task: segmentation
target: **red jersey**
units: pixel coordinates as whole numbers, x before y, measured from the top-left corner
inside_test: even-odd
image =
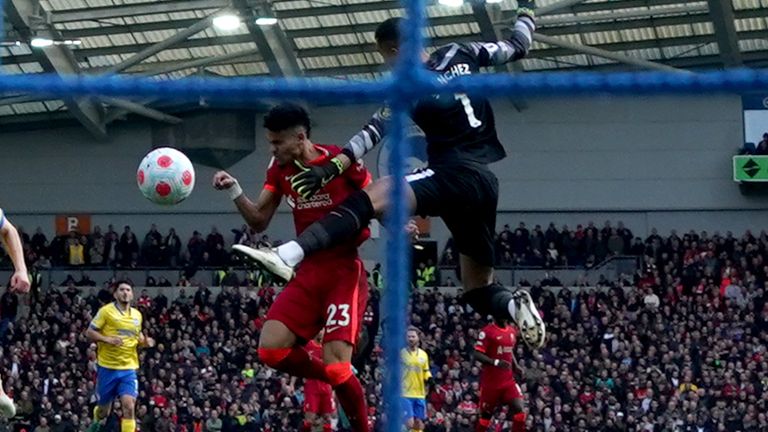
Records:
[[[322,395],[326,395],[330,397],[332,393],[332,389],[330,385],[322,381],[310,379],[305,379],[305,394]],[[306,345],[305,348],[310,355],[311,356],[322,360],[323,356],[323,349],[321,345],[314,340],[310,340]]]
[[[493,359],[503,360],[512,364],[513,352],[516,344],[518,332],[517,328],[512,326],[501,328],[493,323],[487,325],[480,331],[475,346],[475,350],[480,352]],[[481,376],[481,386],[491,385],[492,386],[504,384],[507,381],[515,379],[511,369],[504,368],[491,365],[483,365]]]
[[[309,199],[302,198],[292,190],[289,179],[294,175],[299,173],[300,169],[293,163],[282,166],[278,165],[273,157],[267,170],[264,188],[280,196],[285,196],[287,202],[293,213],[296,232],[297,236],[305,230],[308,226],[322,218],[341,203],[354,192],[363,188],[371,182],[372,178],[370,173],[360,162],[350,167],[341,175],[330,182]],[[313,254],[313,257],[321,255],[338,257],[339,253],[348,253],[353,252],[357,256],[357,247],[370,237],[370,231],[366,226],[356,238],[333,248]],[[315,148],[322,154],[308,165],[322,165],[335,156],[341,153],[341,148],[336,146],[315,144]]]

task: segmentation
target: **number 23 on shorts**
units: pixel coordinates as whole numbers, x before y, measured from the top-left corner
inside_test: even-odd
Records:
[[[330,304],[327,309],[326,333],[330,333],[341,327],[346,326],[350,324],[349,304]]]

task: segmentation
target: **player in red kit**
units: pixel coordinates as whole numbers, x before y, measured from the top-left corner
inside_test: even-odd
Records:
[[[271,367],[298,377],[322,380],[331,385],[355,432],[368,432],[364,390],[353,373],[351,361],[368,295],[368,286],[362,260],[358,256],[358,246],[370,236],[367,226],[353,238],[304,261],[269,310],[260,337],[258,354],[260,361]],[[289,183],[292,176],[317,164],[323,164],[340,153],[341,149],[335,146],[317,145],[310,141],[311,124],[307,112],[295,104],[282,104],[271,109],[264,118],[267,139],[273,156],[267,171],[266,180],[257,200],[253,202],[244,193],[237,180],[227,172],[221,171],[214,175],[213,184],[216,189],[227,191],[247,223],[257,232],[265,231],[284,196],[291,208],[297,233],[301,233],[311,224],[331,212],[352,193],[360,190],[371,181],[370,173],[360,164],[343,175],[326,183],[318,193],[308,198],[302,198],[292,190]],[[322,361],[311,357],[303,345],[324,329]],[[255,250],[242,245],[234,245],[234,251],[248,255]]]
[[[328,432],[332,431],[331,418],[336,409],[333,397],[333,391],[330,385],[323,381],[312,379],[306,379],[304,385],[305,400],[304,402],[305,420],[302,428],[302,432],[308,432],[318,430],[321,425],[323,432]],[[318,359],[322,359],[323,353],[322,343],[323,335],[321,331],[316,338],[308,342],[306,348],[311,356]]]
[[[522,370],[518,364],[514,355],[514,351],[519,331],[515,326],[508,325],[506,321],[497,319],[493,323],[486,326],[479,332],[475,347],[475,359],[483,364],[480,382],[480,417],[476,426],[476,432],[487,432],[492,418],[497,408],[506,405],[510,407],[512,420],[512,432],[524,432],[526,415],[523,410],[523,398],[521,390],[514,377],[514,370],[522,374]]]

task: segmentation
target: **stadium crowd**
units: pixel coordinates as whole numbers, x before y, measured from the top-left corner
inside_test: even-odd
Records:
[[[18,227],[28,265],[37,264],[40,268],[61,267],[91,267],[134,268],[139,266],[177,268],[191,265],[197,267],[223,267],[233,263],[223,235],[214,226],[205,238],[201,232],[194,231],[192,237],[184,243],[174,228],[170,228],[167,234],[162,234],[154,224],[144,236],[141,242],[130,226],[125,226],[122,233],[117,232],[111,223],[103,233],[101,226],[95,226],[92,233],[82,234],[71,232],[65,235],[58,235],[49,240],[39,226],[31,237],[22,227]],[[231,230],[234,235],[234,244],[244,244],[254,246],[272,245],[267,235],[259,235],[245,225],[240,228]]]
[[[613,255],[642,255],[642,238],[633,237],[632,231],[619,222],[614,226],[608,220],[601,229],[589,221],[586,225],[578,224],[574,230],[565,225],[559,229],[551,222],[545,230],[541,225],[536,225],[530,230],[523,221],[514,230],[507,223],[496,237],[496,263],[501,266],[528,266],[549,268],[563,266],[590,268]],[[456,266],[458,257],[451,239],[445,245],[441,262],[441,266]]]
[[[768,311],[765,288],[768,235],[745,233],[742,237],[692,232],[663,238],[654,232],[642,244],[645,266],[632,278],[606,283],[596,288],[555,289],[521,281],[537,300],[548,327],[549,339],[544,348],[531,354],[521,343],[516,353],[526,371],[520,383],[527,400],[529,431],[768,431]],[[141,354],[140,391],[137,413],[142,431],[296,431],[301,419],[302,385],[260,365],[254,353],[264,315],[276,292],[269,287],[244,291],[228,288],[215,297],[203,286],[171,302],[164,295],[152,298],[137,292],[137,303],[146,315],[145,327],[159,345]],[[86,429],[93,403],[94,349],[82,333],[99,304],[111,297],[106,289],[68,287],[49,291],[27,307],[28,298],[5,292],[0,299],[2,354],[0,369],[6,390],[17,400],[19,416],[13,430],[66,432]],[[470,358],[476,330],[484,324],[483,318],[461,306],[454,297],[433,289],[414,292],[409,307],[410,321],[423,331],[422,346],[430,354],[436,383],[429,395],[427,431],[472,431],[476,420],[479,368]],[[381,423],[381,349],[373,343],[355,363],[367,390],[371,424]],[[378,330],[378,296],[374,296],[366,321],[369,336]],[[502,412],[491,425],[494,432],[508,430],[509,424]],[[106,430],[118,430],[115,417]]]
[[[223,234],[214,226],[207,235],[195,230],[190,240],[182,240],[173,228],[163,235],[154,224],[141,239],[130,226],[125,226],[119,233],[112,224],[104,231],[97,225],[90,234],[79,234],[74,232],[49,239],[39,226],[31,236],[20,227],[20,234],[29,266],[35,263],[40,267],[103,267],[120,268],[151,267],[170,267],[177,268],[189,265],[200,267],[222,267],[233,263]],[[565,225],[559,229],[552,223],[544,230],[539,224],[530,229],[522,221],[515,229],[506,224],[496,237],[497,264],[501,266],[590,267],[601,262],[608,256],[622,254],[642,254],[643,239],[633,236],[632,231],[619,222],[614,226],[608,221],[600,229],[592,222],[577,225],[574,230]],[[269,236],[258,234],[246,226],[231,230],[234,244],[257,246],[272,245]],[[444,267],[456,266],[458,258],[452,239],[445,244],[440,263]]]
[[[90,234],[78,234],[74,232],[49,239],[39,226],[31,237],[20,227],[20,233],[28,265],[37,264],[40,268],[59,267],[108,267],[113,268],[154,267],[224,267],[235,263],[227,248],[231,244],[242,244],[259,247],[280,244],[279,240],[273,241],[266,235],[260,235],[245,225],[231,230],[233,237],[229,242],[214,226],[206,236],[196,230],[187,241],[182,240],[173,228],[163,235],[153,224],[141,240],[130,226],[125,226],[122,233],[118,233],[112,224],[104,231],[97,225]],[[537,224],[530,230],[523,221],[515,228],[506,223],[496,237],[496,260],[498,266],[564,267],[590,268],[613,255],[646,255],[649,247],[659,248],[673,240],[697,239],[696,233],[690,232],[682,237],[673,231],[668,238],[661,238],[654,228],[646,239],[636,236],[620,221],[614,225],[608,220],[600,228],[591,221],[585,224],[577,224],[572,230],[567,224],[559,228],[552,222],[545,228]],[[441,267],[456,267],[458,259],[453,240],[449,239],[444,246],[439,262]],[[731,233],[715,233],[710,237],[705,236],[701,241],[724,241],[730,244],[737,240]],[[661,243],[656,247],[650,243],[657,238]]]

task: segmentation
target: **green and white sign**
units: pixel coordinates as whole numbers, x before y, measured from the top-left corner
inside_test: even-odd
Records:
[[[745,155],[741,156],[733,156],[733,173],[734,181],[739,182],[768,182],[768,156],[756,156]]]

